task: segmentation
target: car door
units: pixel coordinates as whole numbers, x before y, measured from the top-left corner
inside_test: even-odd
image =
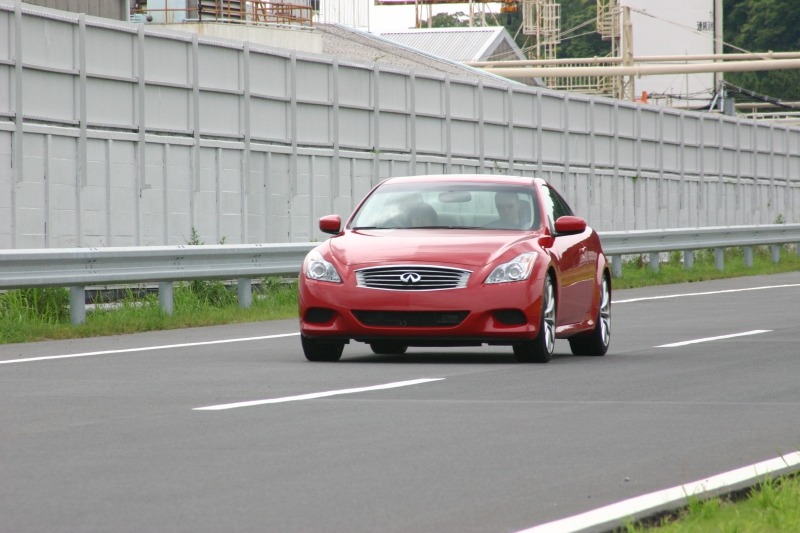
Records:
[[[555,222],[559,217],[573,215],[571,208],[552,187],[543,186],[543,201],[551,234],[555,236],[551,252],[558,269],[559,299],[557,303],[557,321],[559,325],[576,323],[585,320],[592,304],[594,281],[594,269],[592,265],[596,260],[591,251],[588,241],[592,231],[588,227],[583,233],[571,235],[560,235],[555,232]]]

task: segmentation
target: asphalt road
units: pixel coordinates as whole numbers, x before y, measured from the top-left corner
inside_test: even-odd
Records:
[[[566,341],[558,341],[554,358],[548,365],[516,365],[510,348],[412,349],[404,356],[373,356],[366,345],[349,344],[340,363],[309,363],[302,357],[295,320],[68,341],[0,346],[0,532],[78,531],[460,532],[514,532],[642,494],[689,482],[800,449],[800,272],[788,274],[614,292],[612,311],[612,347],[607,357],[572,357]],[[393,388],[355,390],[391,383],[402,384]],[[712,339],[673,347],[665,345],[701,339]]]

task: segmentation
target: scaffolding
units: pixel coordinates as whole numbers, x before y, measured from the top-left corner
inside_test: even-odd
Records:
[[[524,35],[535,36],[535,46],[530,55],[530,59],[555,59],[557,54],[556,46],[560,43],[560,4],[551,0],[523,0],[523,24],[522,31]]]

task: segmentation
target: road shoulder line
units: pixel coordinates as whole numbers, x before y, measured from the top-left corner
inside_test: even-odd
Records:
[[[640,520],[666,511],[675,510],[687,505],[691,497],[705,499],[731,493],[761,483],[767,479],[777,477],[800,470],[800,451],[794,451],[778,457],[723,473],[698,481],[636,497],[583,513],[523,530],[516,533],[558,533],[586,531],[606,531],[623,527],[629,521]]]

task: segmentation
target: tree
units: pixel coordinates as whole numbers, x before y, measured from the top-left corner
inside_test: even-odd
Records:
[[[723,8],[724,24],[724,41],[729,45],[724,52],[729,53],[744,50],[748,52],[785,51],[800,51],[800,10],[797,6],[797,0],[724,0]],[[757,93],[774,98],[790,101],[800,101],[800,70],[782,70],[780,71],[733,73],[725,74],[725,79],[731,83]]]
[[[611,50],[610,41],[603,41],[601,37],[597,32],[596,24],[597,0],[561,0],[561,23],[562,41],[558,48],[558,57],[570,58],[603,57],[610,54]]]
[[[435,28],[450,27],[465,27],[469,26],[469,16],[464,13],[459,11],[454,13],[446,13],[446,12],[434,14],[431,18],[431,27]],[[422,28],[426,28],[429,27],[428,20],[425,19],[420,22]]]

